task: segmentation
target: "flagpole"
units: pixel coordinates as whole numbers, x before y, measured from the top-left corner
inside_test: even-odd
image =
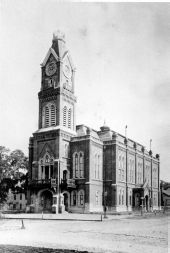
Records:
[[[150,150],[151,152],[152,144],[152,139],[150,139]]]
[[[127,124],[125,127],[125,137],[127,140]]]

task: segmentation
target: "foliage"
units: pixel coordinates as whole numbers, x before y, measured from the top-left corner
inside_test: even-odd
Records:
[[[0,203],[4,203],[7,197],[7,194],[9,190],[10,189],[15,192],[22,192],[26,190],[27,185],[27,181],[28,173],[27,175],[28,169],[28,159],[21,150],[17,149],[11,152],[9,152],[11,151],[3,146],[0,146]]]
[[[0,184],[0,205],[2,202],[2,204],[6,201],[8,193],[7,188],[6,190],[6,186],[5,188],[4,186],[1,182]]]

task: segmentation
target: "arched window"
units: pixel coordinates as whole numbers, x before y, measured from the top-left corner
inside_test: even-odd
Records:
[[[84,153],[82,152],[78,152],[80,153],[74,153],[73,156],[73,179],[74,177],[77,178],[84,178]]]
[[[97,176],[99,180],[100,177],[100,156],[98,154],[98,175]]]
[[[124,164],[124,157],[122,157],[121,162],[122,160],[121,164],[122,172],[122,181],[126,180],[125,179],[125,175]]]
[[[118,165],[120,169],[121,167],[121,156],[119,156],[119,162]]]
[[[51,105],[51,126],[55,126],[56,124],[56,120],[55,107],[54,105]]]
[[[80,174],[80,178],[83,178],[84,176],[84,160],[82,152],[81,154],[80,152],[79,161]]]
[[[122,205],[124,205],[124,191],[122,191]]]
[[[95,196],[96,201],[96,205],[99,205],[99,192],[97,190]]]
[[[74,165],[75,169],[75,177],[78,178],[79,177],[79,173],[78,162],[78,155],[76,152],[75,157],[75,167]]]
[[[50,124],[50,119],[49,116],[50,118],[49,112],[49,108],[47,105],[45,108],[45,125],[47,128]]]
[[[43,115],[42,113],[43,117],[42,121],[43,123],[43,127],[55,126],[56,124],[57,113],[56,115],[57,110],[55,104],[47,104],[43,109]]]
[[[66,128],[67,122],[67,108],[68,107],[64,106],[63,111],[63,126],[65,126]]]
[[[50,159],[48,155],[46,155],[45,158],[45,163],[50,163]]]
[[[68,144],[65,144],[65,157],[68,158]]]
[[[76,191],[72,191],[71,196],[71,200],[72,206],[76,206],[77,204],[77,192]]]
[[[71,107],[68,111],[68,128],[72,129],[71,128]]]
[[[54,158],[48,153],[46,153],[43,158],[44,159],[40,159],[39,162],[38,181],[39,180],[49,180],[49,179],[54,177]]]
[[[84,206],[84,190],[80,190],[78,193],[78,205],[80,206]]]
[[[119,192],[119,205],[121,205],[121,189]]]
[[[95,165],[95,180],[97,177],[97,154],[95,154],[95,161],[94,159]]]

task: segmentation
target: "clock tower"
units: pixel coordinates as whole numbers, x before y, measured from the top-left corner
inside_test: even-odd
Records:
[[[75,131],[75,105],[76,99],[74,95],[74,80],[75,68],[68,50],[67,49],[65,43],[65,36],[61,32],[53,33],[53,38],[52,45],[47,54],[42,64],[41,63],[42,73],[41,90],[38,95],[39,95],[39,129],[44,128],[55,126],[66,129],[70,131]]]
[[[52,45],[48,51],[46,56],[41,66],[41,88],[38,94],[39,102],[39,115],[38,130],[33,133],[33,137],[30,138],[29,147],[29,174],[30,202],[34,203],[34,211],[37,212],[44,210],[52,211],[52,197],[57,191],[58,195],[60,191],[59,187],[62,180],[70,179],[70,142],[72,137],[76,136],[75,115],[75,110],[76,98],[74,94],[74,81],[75,69],[69,52],[66,47],[65,38],[64,34],[59,31],[53,34]],[[51,180],[53,180],[53,188],[51,185]],[[50,191],[52,195],[50,199]]]

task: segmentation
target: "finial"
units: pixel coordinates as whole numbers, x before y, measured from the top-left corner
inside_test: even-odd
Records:
[[[53,36],[53,40],[63,40],[65,43],[65,34],[60,30],[56,30],[58,31],[54,31]]]
[[[106,126],[106,120],[104,118],[104,122],[103,126]]]

